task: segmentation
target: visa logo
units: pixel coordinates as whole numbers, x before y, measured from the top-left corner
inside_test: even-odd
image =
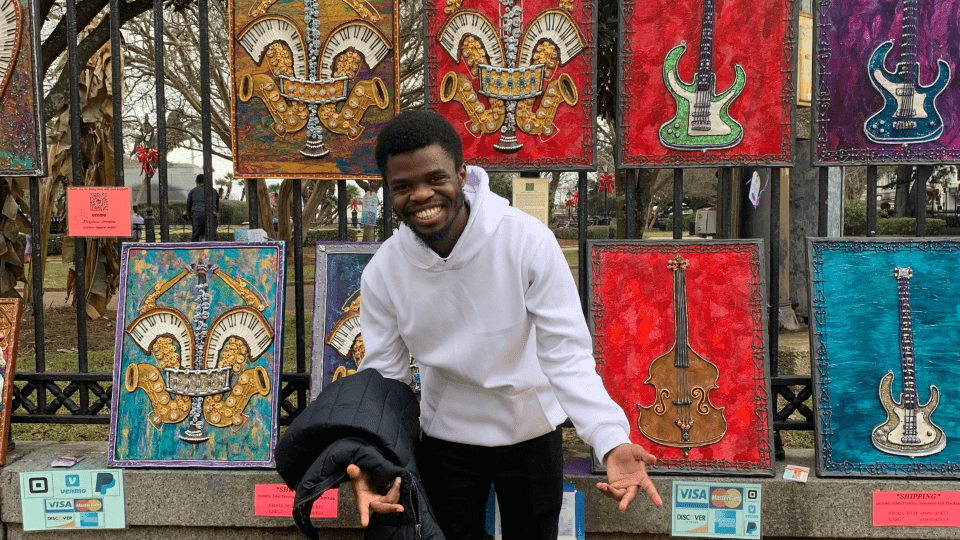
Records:
[[[680,508],[708,508],[708,503],[707,490],[703,488],[690,487],[686,488],[681,488],[677,487],[677,499],[676,506]]]
[[[45,508],[47,512],[73,512],[73,501],[66,499],[58,500],[57,498],[52,500],[46,500]]]

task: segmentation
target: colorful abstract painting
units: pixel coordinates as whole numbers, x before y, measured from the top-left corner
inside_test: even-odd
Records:
[[[826,0],[815,3],[816,28],[814,132],[811,138],[816,164],[895,164],[954,163],[960,160],[960,86],[957,82],[960,57],[960,0]]]
[[[379,243],[319,242],[316,249],[311,380],[310,395],[315,398],[322,389],[335,380],[355,373],[363,359],[364,348],[360,325],[359,312],[361,299],[360,282],[363,270],[379,247]]]
[[[822,476],[905,477],[960,477],[960,387],[960,329],[955,291],[960,284],[955,269],[960,257],[960,242],[953,240],[897,239],[808,239],[813,319],[811,326],[816,431],[817,473]]]
[[[624,410],[631,426],[630,439],[660,458],[652,472],[773,476],[770,385],[765,336],[766,307],[761,240],[730,241],[590,241],[591,323],[597,369],[609,394]]]
[[[596,130],[595,93],[596,49],[595,2],[591,0],[502,0],[498,2],[474,0],[430,0],[425,2],[427,63],[425,70],[429,107],[447,117],[462,135],[466,160],[489,170],[594,170]]]
[[[46,176],[46,161],[42,103],[42,86],[39,81],[39,69],[40,63],[34,23],[36,3],[28,0],[8,0],[0,4],[0,176]]]
[[[123,466],[198,466],[202,467],[273,466],[273,451],[278,433],[285,255],[283,242],[244,243],[211,243],[124,244],[121,259],[121,278],[108,463]]]
[[[10,422],[13,388],[22,306],[20,299],[2,298],[0,302],[0,379],[0,392],[3,392],[0,396],[0,466],[6,465],[6,455],[10,431]]]
[[[239,178],[302,178],[319,179],[380,177],[374,157],[375,140],[384,124],[399,112],[399,81],[397,0],[335,0],[327,3],[316,0],[230,0],[234,175]]]
[[[700,0],[677,2],[672,0],[624,1],[621,5],[620,29],[619,146],[615,157],[623,167],[701,167],[792,164],[795,64],[793,0]]]

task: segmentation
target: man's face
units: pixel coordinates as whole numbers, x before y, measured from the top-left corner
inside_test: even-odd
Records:
[[[466,225],[468,213],[466,208],[462,189],[466,180],[466,168],[462,165],[457,171],[452,157],[438,145],[434,144],[411,152],[389,156],[386,165],[386,177],[391,193],[392,203],[397,214],[427,245],[442,255],[449,254]]]

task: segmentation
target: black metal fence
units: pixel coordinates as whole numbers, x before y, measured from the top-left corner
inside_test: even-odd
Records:
[[[15,379],[23,383],[14,391],[12,422],[26,423],[108,424],[112,373],[90,372],[87,354],[87,314],[84,295],[77,295],[76,308],[78,359],[76,372],[47,372],[44,347],[43,273],[39,264],[32,265],[32,276],[36,366],[33,372],[18,372]],[[769,310],[768,341],[774,394],[784,400],[775,407],[774,430],[814,430],[814,417],[811,400],[813,390],[810,376],[778,376],[779,270],[783,263],[780,253],[780,169],[772,169],[770,187],[770,241],[767,246],[769,265],[768,292]],[[287,424],[306,406],[309,377],[306,345],[301,181],[293,181],[293,237],[296,371],[282,373],[281,424]],[[210,115],[209,44],[206,0],[198,0],[201,88],[203,170],[206,206],[212,206],[214,198]],[[160,208],[168,208],[166,103],[164,84],[157,83],[156,90],[159,202]],[[76,39],[67,39],[70,77],[71,140],[80,141],[80,115],[78,81],[79,62]],[[732,169],[723,168],[720,175],[719,238],[730,238],[732,229]],[[121,68],[118,62],[112,62],[112,73],[114,118],[113,133],[114,148],[123,149]],[[156,81],[163,81],[164,63],[162,0],[153,0]],[[626,173],[626,238],[636,238],[636,171],[629,169]],[[587,284],[587,226],[590,221],[586,203],[578,207],[580,283]],[[41,246],[39,179],[30,180],[31,234],[33,246]],[[819,169],[819,236],[827,236],[827,168]],[[158,225],[151,214],[146,218],[146,240],[153,241],[155,228],[159,228],[159,242],[170,242],[170,225],[167,213],[161,211]],[[346,180],[338,181],[339,238],[348,239]],[[76,290],[85,290],[85,241],[75,240]],[[248,182],[249,228],[259,228],[257,190]],[[926,235],[925,190],[917,189],[917,236]],[[83,185],[80,145],[72,145],[73,186]],[[66,0],[67,36],[77,37],[76,0]],[[876,236],[877,210],[876,204],[867,206],[867,236]],[[124,186],[123,152],[116,151],[114,185]],[[868,201],[876,201],[877,168],[868,166]],[[110,43],[116,51],[120,46],[119,17],[111,17]],[[674,177],[674,201],[683,200],[683,173],[677,168]],[[579,200],[588,201],[587,173],[579,172]],[[682,212],[673,212],[673,238],[682,237]],[[207,238],[215,237],[215,215],[207,213]],[[384,212],[384,230],[388,236],[392,228],[392,212]],[[920,167],[920,183],[925,185],[932,168]],[[585,313],[588,308],[586,285],[581,287],[581,299]],[[120,13],[119,0],[110,0],[110,14]]]

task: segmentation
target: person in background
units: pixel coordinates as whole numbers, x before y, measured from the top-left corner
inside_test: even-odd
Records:
[[[196,187],[189,192],[186,203],[186,209],[183,215],[184,219],[192,221],[192,234],[191,241],[198,242],[205,238],[206,228],[206,214],[204,194],[204,174],[198,174],[196,178]],[[216,227],[216,218],[219,207],[219,194],[215,192],[214,206],[213,209],[215,225]]]
[[[139,215],[138,206],[133,206],[131,217],[131,238],[135,241],[140,241],[144,230],[144,224],[145,222],[143,217]]]

